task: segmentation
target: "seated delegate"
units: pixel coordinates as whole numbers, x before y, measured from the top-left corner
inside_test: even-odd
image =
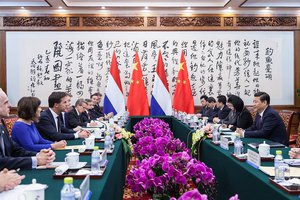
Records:
[[[41,102],[38,98],[34,97],[24,97],[19,100],[17,110],[19,118],[15,123],[12,129],[12,139],[26,150],[39,152],[42,149],[46,149],[50,148],[55,149],[64,148],[66,145],[66,141],[62,140],[58,142],[53,142],[42,138],[35,125],[35,121],[37,123],[40,116],[41,109],[42,110],[40,106]]]

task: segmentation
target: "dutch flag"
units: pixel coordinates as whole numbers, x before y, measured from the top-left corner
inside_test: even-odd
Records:
[[[108,76],[108,80],[105,94],[104,101],[103,109],[105,114],[112,112],[115,114],[113,115],[121,114],[125,112],[125,102],[123,94],[121,82],[118,67],[118,65],[115,52],[113,52],[112,60],[110,70],[110,72]]]
[[[151,101],[151,105],[150,112],[151,110],[151,115],[171,115],[172,113],[172,107],[171,96],[170,96],[167,82],[166,75],[164,69],[164,65],[161,53],[161,51],[159,51],[157,66],[155,76],[154,84]]]

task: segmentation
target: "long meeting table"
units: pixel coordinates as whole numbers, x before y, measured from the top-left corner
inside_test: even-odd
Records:
[[[126,167],[127,169],[126,159],[126,155],[123,148],[121,140],[115,141],[115,148],[113,153],[108,155],[108,164],[105,172],[100,179],[90,179],[90,189],[92,192],[91,200],[121,200],[123,197],[123,189],[125,181]],[[64,184],[62,179],[53,179],[54,169],[37,169],[35,170],[21,170],[20,173],[26,175],[26,178],[21,182],[24,184],[30,184],[32,179],[35,178],[38,183],[49,185],[45,192],[45,200],[56,200],[60,199],[60,191]],[[56,162],[63,162],[65,158],[66,153],[70,152],[70,150],[59,150],[55,151],[56,155]],[[91,155],[81,155],[80,158],[80,162],[87,162],[87,165],[90,165],[91,161]],[[83,140],[79,139],[75,140],[68,141],[68,145],[81,145]],[[74,187],[79,188],[79,187],[83,179],[74,179]],[[96,146],[103,148],[103,143],[95,143]]]
[[[215,199],[222,200],[227,199],[231,196],[238,194],[240,199],[245,200],[268,199],[277,200],[289,199],[294,200],[299,199],[297,195],[292,195],[285,192],[270,183],[268,176],[259,170],[254,168],[245,162],[241,162],[232,157],[233,148],[232,145],[228,151],[212,144],[208,138],[200,144],[200,160],[213,169],[217,182],[217,191]],[[93,194],[91,199],[108,200],[117,200],[122,199],[128,158],[121,141],[116,141],[114,153],[108,156],[108,165],[106,171],[101,179],[91,179],[90,188]],[[38,183],[47,184],[48,188],[45,192],[46,200],[60,199],[60,191],[63,186],[63,179],[55,179],[52,177],[54,173],[54,169],[43,169],[39,170],[22,170],[19,172],[27,177],[21,182],[25,184],[31,183],[32,178],[36,178]],[[183,142],[190,148],[192,144],[192,135],[195,130],[173,117],[167,116],[165,117],[158,117],[169,124],[175,138],[179,138]],[[133,132],[133,126],[145,117],[139,116],[135,117],[131,117],[126,126],[127,130]],[[56,151],[56,161],[63,162],[66,154],[70,151],[63,150],[61,151]],[[245,138],[243,139],[245,149],[250,148],[246,143],[253,142],[262,142],[264,139],[249,139]],[[90,166],[91,159],[91,155],[80,156],[80,162],[87,162]],[[82,140],[68,141],[68,145],[78,145],[82,143]],[[284,158],[288,158],[288,152],[289,148],[281,148]],[[74,179],[74,186],[78,188],[82,180]],[[262,166],[272,166],[274,162],[262,162]],[[96,143],[97,146],[103,147],[103,143]],[[275,149],[272,148],[270,153],[275,154]]]

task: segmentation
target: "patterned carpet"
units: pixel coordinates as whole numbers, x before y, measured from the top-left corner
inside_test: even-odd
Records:
[[[124,193],[123,196],[123,200],[147,200],[152,199],[151,195],[150,195],[146,193],[141,194],[139,193],[132,193],[132,192],[125,183]],[[127,170],[126,175],[126,177],[129,172],[130,170],[131,169],[136,165],[136,161],[139,160],[135,157],[131,157]]]
[[[125,184],[124,192],[123,196],[123,200],[148,200],[152,199],[152,196],[150,194],[146,193],[132,193],[132,192],[129,187],[128,187],[126,183]],[[126,175],[127,176],[130,170],[131,169],[136,165],[136,161],[139,160],[135,157],[131,157],[127,170]],[[192,181],[188,183],[191,185],[191,190],[195,188],[197,188],[196,187]]]

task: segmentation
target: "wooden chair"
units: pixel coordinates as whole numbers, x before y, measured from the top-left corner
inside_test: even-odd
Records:
[[[297,145],[292,147],[298,147],[299,149],[300,145],[300,123],[299,121],[298,131],[296,143],[295,145]]]
[[[253,106],[246,106],[250,113],[252,117],[253,121],[255,121],[257,111],[255,110]]]
[[[289,144],[295,143],[296,138],[290,138],[291,132],[291,128],[293,116],[295,112],[290,110],[281,110],[280,109],[279,114],[281,117],[285,125],[287,134],[289,140]]]
[[[10,137],[11,135],[12,130],[14,123],[18,120],[18,116],[16,115],[10,115],[10,116],[2,118],[1,120],[3,125],[7,128],[9,135]]]

